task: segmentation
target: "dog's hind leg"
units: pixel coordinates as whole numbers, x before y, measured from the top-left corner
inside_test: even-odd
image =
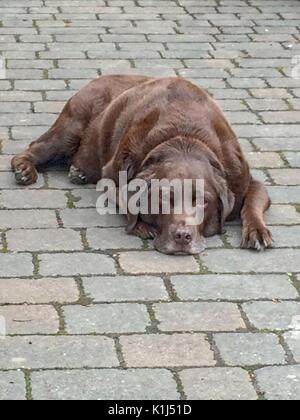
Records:
[[[95,185],[101,179],[102,173],[102,169],[98,141],[100,135],[98,128],[101,121],[101,115],[94,120],[84,132],[80,146],[71,160],[71,165],[69,173],[69,178],[72,183],[81,185],[90,183]]]
[[[82,133],[84,129],[84,122],[72,113],[70,100],[52,127],[36,141],[30,144],[29,148],[27,150],[13,158],[11,163],[12,169],[15,173],[15,178],[17,183],[23,185],[29,185],[35,183],[38,177],[38,175],[36,167],[46,163],[54,159],[73,156],[76,152],[80,144]]]
[[[242,236],[241,247],[255,249],[259,250],[263,248],[271,248],[273,243],[272,235],[265,223],[264,218],[264,212],[270,207],[271,201],[266,187],[261,183],[252,179],[241,211],[242,227]]]

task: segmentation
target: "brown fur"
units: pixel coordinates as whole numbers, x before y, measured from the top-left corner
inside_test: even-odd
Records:
[[[192,247],[192,243],[223,230],[225,219],[242,216],[243,228],[242,246],[249,248],[271,247],[272,237],[265,225],[262,214],[271,204],[266,188],[260,183],[252,179],[249,168],[235,134],[219,107],[206,92],[182,78],[151,78],[140,76],[102,76],[90,83],[69,100],[58,119],[50,130],[30,146],[28,150],[12,159],[12,167],[16,174],[16,181],[22,184],[31,184],[37,180],[36,167],[57,158],[66,157],[71,158],[70,180],[77,183],[96,183],[103,176],[113,179],[117,182],[119,171],[126,170],[130,180],[137,177],[145,179],[166,177],[170,179],[192,177],[205,179],[207,200],[204,223],[196,230],[186,225],[184,217],[146,215],[137,218],[129,216],[129,230],[142,237],[155,236],[158,250],[170,253],[193,253],[193,249],[199,251],[199,247]],[[192,236],[191,244],[184,243]]]

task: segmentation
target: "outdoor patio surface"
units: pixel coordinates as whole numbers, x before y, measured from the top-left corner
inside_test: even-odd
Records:
[[[300,1],[293,0],[0,0],[0,53],[3,59],[0,67],[0,399],[300,399],[300,51]],[[95,211],[97,194],[93,186],[77,188],[71,184],[61,167],[44,169],[35,186],[21,188],[15,184],[10,168],[10,158],[46,130],[55,119],[68,98],[98,74],[123,73],[186,77],[205,88],[219,101],[238,134],[256,177],[268,184],[273,203],[267,217],[276,241],[274,249],[259,253],[239,249],[240,227],[236,224],[229,226],[225,235],[208,239],[208,249],[199,257],[168,257],[153,250],[152,243],[124,234],[124,220],[118,217],[102,218]]]

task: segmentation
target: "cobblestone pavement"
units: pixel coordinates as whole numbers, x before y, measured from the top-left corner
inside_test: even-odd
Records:
[[[0,68],[0,132],[1,144],[0,167],[0,324],[2,333],[6,324],[7,337],[0,337],[0,398],[27,399],[59,398],[198,399],[299,399],[300,395],[300,121],[300,2],[295,0],[6,0],[0,0],[0,52],[6,60],[6,69]],[[38,184],[25,190],[15,185],[9,166],[10,158],[51,124],[67,99],[90,79],[106,73],[142,73],[159,76],[176,75],[184,76],[207,89],[221,103],[237,132],[257,177],[268,184],[274,205],[268,215],[276,241],[276,249],[259,254],[238,249],[240,226],[229,226],[226,235],[208,240],[209,249],[199,257],[168,257],[154,252],[151,244],[125,235],[122,228],[123,220],[115,216],[106,221],[94,211],[96,195],[93,187],[76,188],[69,183],[62,168],[46,169],[40,176]]]

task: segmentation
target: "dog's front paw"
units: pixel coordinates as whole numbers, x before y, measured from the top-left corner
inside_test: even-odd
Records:
[[[70,168],[69,175],[68,175],[71,182],[78,185],[83,185],[88,183],[87,176],[86,176],[83,171],[82,171],[78,168],[72,165]]]
[[[248,225],[243,227],[242,231],[242,235],[241,248],[254,249],[258,251],[269,248],[272,248],[274,243],[273,239],[272,234],[268,228],[264,225],[260,226]]]
[[[37,180],[38,179],[38,175],[37,171],[35,167],[29,160],[25,159],[14,158],[12,161],[12,170],[14,171],[15,175],[15,179],[17,184],[26,186],[29,185],[34,184]]]

